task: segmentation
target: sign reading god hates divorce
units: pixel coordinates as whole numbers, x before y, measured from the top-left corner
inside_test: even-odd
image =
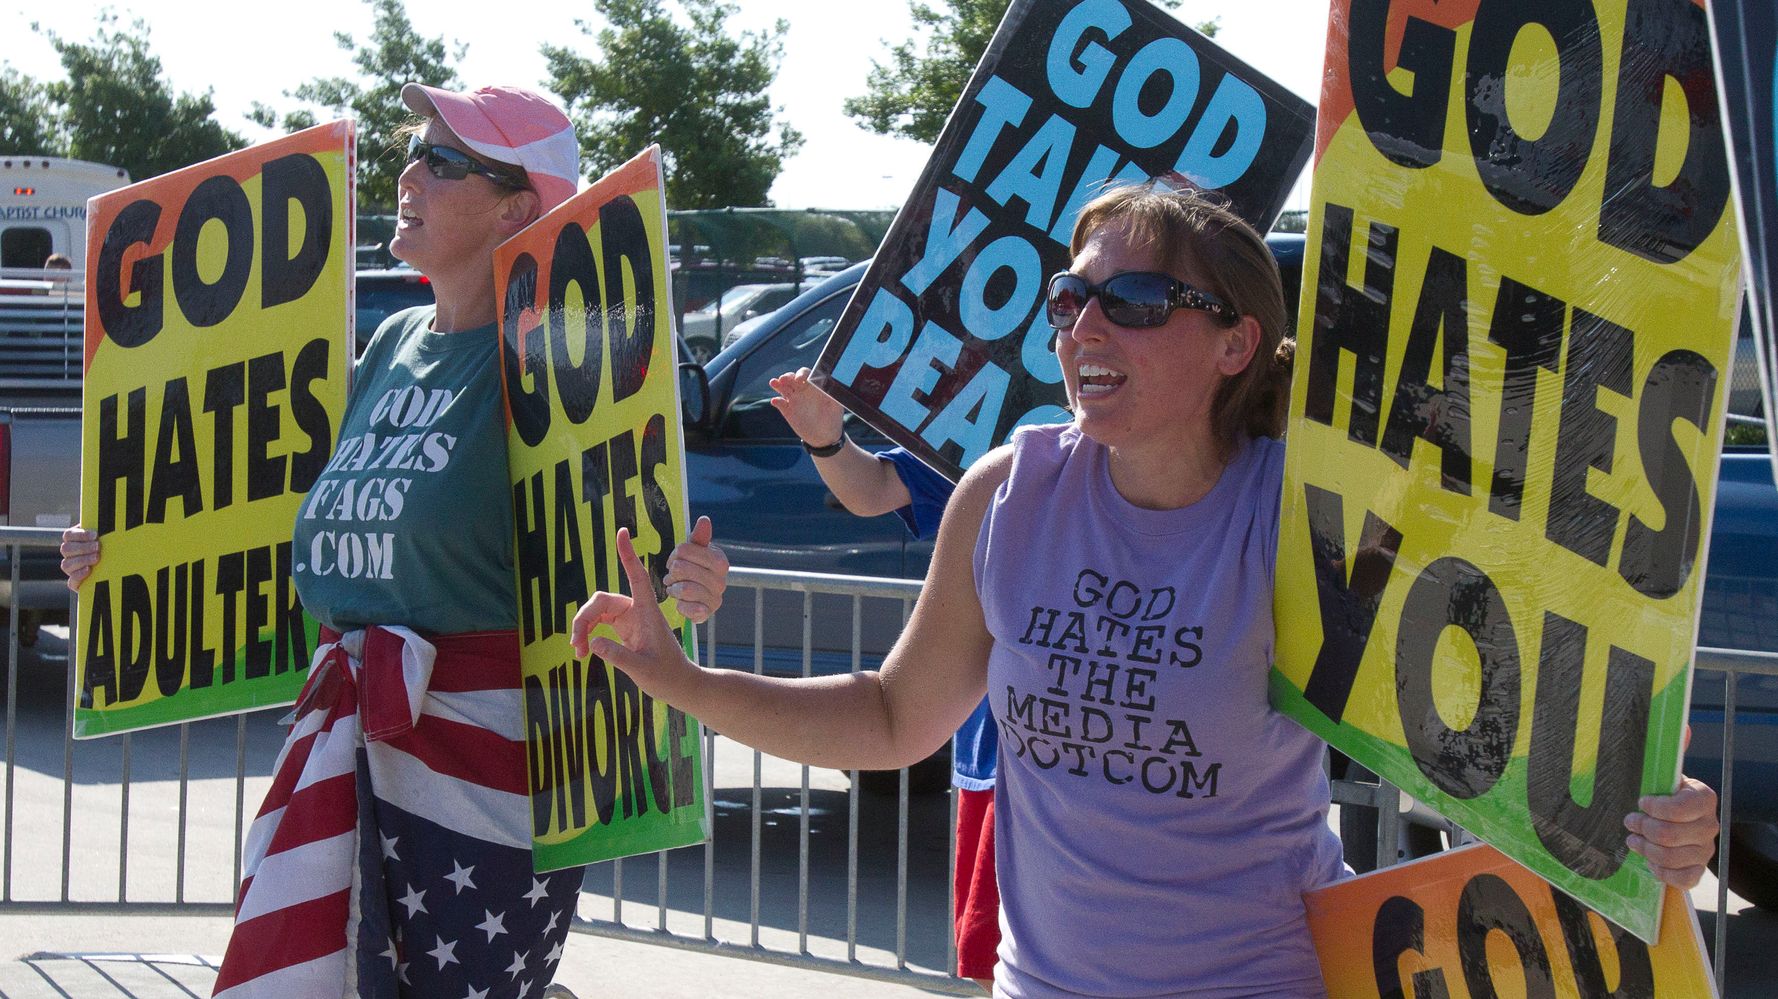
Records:
[[[291,585],[292,526],[306,493],[328,460],[344,408],[350,347],[355,181],[354,123],[343,121],[317,127],[96,197],[89,202],[84,377],[81,522],[99,534],[104,556],[78,593],[76,737],[88,737],[291,703],[302,688],[317,632]]]
[[[815,366],[823,389],[952,480],[1020,425],[1066,422],[1065,394],[1043,303],[1046,278],[1067,268],[1073,224],[1081,206],[1111,186],[1162,177],[1219,191],[1261,233],[1271,226],[1308,158],[1315,114],[1310,106],[1165,13],[1139,0],[1014,0],[952,114],[913,193],[898,216]]]
[[[1515,994],[1553,999],[1703,999],[1717,995],[1694,911],[1680,890],[1667,888],[1662,931],[1652,945],[1619,928],[1484,844],[1474,845],[1307,892],[1304,901],[1329,996],[1470,999]]]
[[[1778,7],[1769,0],[1715,0],[1708,6],[1714,37],[1719,89],[1732,161],[1753,324],[1762,387],[1769,449],[1778,463],[1778,284]]]
[[[1290,416],[1276,583],[1273,703],[1330,743],[1641,938],[1655,939],[1663,890],[1640,856],[1627,852],[1623,819],[1642,796],[1676,787],[1723,414],[1723,386],[1739,302],[1738,253],[1703,8],[1690,0],[1419,0],[1334,0]]]
[[[646,695],[625,674],[597,658],[577,659],[568,641],[569,625],[579,607],[594,591],[629,592],[613,540],[626,527],[661,593],[669,554],[685,535],[687,505],[660,150],[652,146],[499,247],[495,258],[515,521],[516,566],[535,866],[539,872],[702,842],[708,836],[701,766],[701,728],[695,719]],[[690,651],[690,629],[672,600],[663,598],[662,611]]]

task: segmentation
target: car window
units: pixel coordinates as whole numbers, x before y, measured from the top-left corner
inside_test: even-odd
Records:
[[[51,233],[47,229],[34,227],[11,227],[0,234],[0,266],[11,268],[41,268],[53,249]]]
[[[769,403],[776,395],[768,383],[772,377],[802,367],[813,367],[850,297],[848,288],[810,307],[740,361],[735,388],[722,425],[723,437],[775,442],[796,440],[787,423]],[[884,438],[848,412],[846,420],[847,433],[860,442],[882,443]]]

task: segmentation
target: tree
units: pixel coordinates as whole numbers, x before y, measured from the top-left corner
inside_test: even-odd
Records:
[[[55,133],[66,137],[61,151],[68,156],[123,167],[134,178],[149,178],[246,146],[245,139],[217,123],[210,90],[200,95],[175,92],[163,77],[160,60],[149,51],[149,27],[141,20],[133,20],[127,30],[120,29],[116,12],[101,12],[98,26],[90,42],[70,41],[53,32],[42,32],[57,52],[67,78],[43,85],[44,96],[59,112]]]
[[[892,49],[887,64],[873,60],[865,96],[846,99],[843,111],[870,131],[935,143],[1009,5],[1011,0],[941,0],[937,3],[908,0],[917,35],[930,31],[922,54],[913,38]],[[1201,33],[1213,37],[1221,25],[1214,19],[1193,26]],[[1167,7],[1176,8],[1182,0],[1160,0]]]
[[[468,47],[459,41],[447,45],[443,37],[425,38],[416,34],[401,0],[365,0],[373,9],[373,25],[368,44],[359,45],[349,33],[336,32],[334,38],[340,49],[350,52],[361,78],[330,77],[313,79],[286,95],[358,121],[358,204],[363,211],[390,211],[398,200],[397,179],[404,166],[405,141],[397,132],[413,117],[400,100],[401,87],[410,81],[450,89],[461,85],[454,64],[461,61]],[[314,125],[319,119],[311,109],[301,109],[285,113],[281,124],[287,132]],[[249,118],[265,127],[276,127],[276,113],[265,104],[256,104]]]
[[[44,85],[8,66],[0,69],[0,154],[62,155],[66,141],[59,132],[59,117]]]
[[[543,45],[552,78],[551,87],[568,105],[591,169],[596,175],[622,163],[654,141],[662,145],[666,161],[668,204],[677,209],[768,205],[767,193],[786,159],[802,146],[803,138],[792,126],[775,122],[776,112],[765,93],[775,78],[788,25],[780,19],[770,31],[729,36],[725,20],[736,8],[719,0],[679,0],[689,26],[675,20],[660,0],[592,0],[607,25],[596,32],[584,21],[576,22],[584,34],[594,37],[599,55],[586,57],[564,46]]]

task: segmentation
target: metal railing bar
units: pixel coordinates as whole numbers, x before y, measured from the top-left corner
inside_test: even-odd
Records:
[[[808,954],[809,920],[810,826],[810,785],[811,769],[807,764],[800,767],[798,886],[798,920],[799,952]],[[803,595],[802,618],[802,677],[809,678],[812,674],[813,620],[813,594],[805,591]]]
[[[0,866],[0,901],[10,901],[12,897],[12,867],[14,836],[14,808],[16,777],[17,680],[19,668],[18,613],[11,615],[9,630],[9,648],[6,690],[7,701],[5,754],[6,784],[4,806],[4,842],[0,849],[4,856]],[[12,592],[18,593],[20,546],[8,546]]]

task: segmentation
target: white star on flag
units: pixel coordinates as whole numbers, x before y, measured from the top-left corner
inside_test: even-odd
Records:
[[[518,994],[522,997],[530,995],[529,994],[532,983],[528,979],[520,983]]]
[[[423,902],[425,892],[417,890],[410,884],[406,895],[397,902],[407,908],[409,919],[417,912],[428,912]]]
[[[485,919],[483,923],[477,924],[476,928],[483,930],[487,935],[489,943],[497,935],[508,932],[503,925],[504,913],[498,915],[484,909]]]
[[[447,964],[460,963],[454,955],[454,951],[457,941],[445,942],[440,935],[437,940],[439,945],[427,954],[436,958],[441,971]]]
[[[559,962],[564,952],[562,944],[558,942],[553,946],[551,950],[546,956],[546,961],[550,964],[555,964]]]
[[[382,854],[385,859],[401,860],[396,852],[395,847],[399,840],[399,837],[384,837],[379,831],[378,835],[381,842]]]
[[[546,934],[553,932],[556,928],[560,919],[561,913],[552,912],[544,931]]]
[[[398,967],[400,963],[396,947],[395,941],[391,939],[386,950],[380,956],[386,957],[390,960],[392,968]]]
[[[411,985],[411,981],[408,977],[408,962],[401,962],[397,968],[398,977],[401,983]]]
[[[478,991],[474,990],[471,986],[466,986],[466,992],[463,999],[487,999],[490,989],[485,989]]]
[[[531,891],[526,894],[522,897],[530,901],[533,908],[538,901],[543,900],[547,898],[547,890],[543,881],[533,877],[533,885]]]
[[[512,964],[506,969],[514,980],[525,969],[528,956],[528,952],[516,952]],[[528,991],[528,987],[521,987],[519,994],[523,995]]]
[[[471,875],[475,869],[473,865],[467,868],[462,867],[459,862],[453,859],[454,870],[451,874],[445,875],[445,879],[453,882],[456,886],[456,893],[460,894],[463,889],[477,887],[471,879]]]

